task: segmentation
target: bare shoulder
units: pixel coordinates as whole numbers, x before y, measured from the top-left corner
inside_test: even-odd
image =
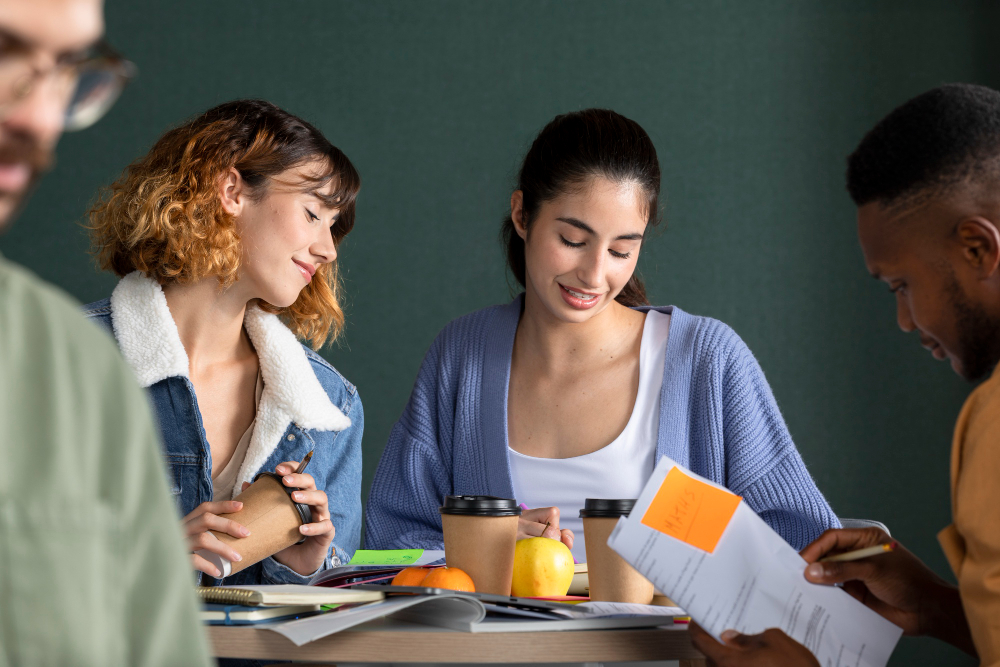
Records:
[[[647,312],[636,310],[614,302],[611,307],[614,309],[615,315],[621,329],[626,335],[636,339],[641,338],[643,329],[647,316]]]

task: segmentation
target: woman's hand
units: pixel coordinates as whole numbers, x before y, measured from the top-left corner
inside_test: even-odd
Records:
[[[533,537],[545,537],[562,541],[568,548],[572,549],[575,537],[572,531],[568,529],[559,530],[559,507],[547,507],[524,510],[519,518],[517,536],[517,540]]]
[[[892,552],[853,561],[818,563],[825,556],[888,543],[891,537],[878,528],[828,530],[800,553],[809,564],[805,571],[806,580],[819,584],[843,583],[843,589],[867,606],[904,630],[905,635],[932,635],[975,655],[975,651],[957,588],[939,577],[903,546],[898,544]]]
[[[194,569],[214,577],[222,577],[222,572],[213,564],[195,552],[203,549],[219,555],[232,562],[237,562],[243,559],[239,553],[207,531],[212,530],[239,538],[249,536],[250,530],[233,520],[223,518],[217,515],[235,513],[242,509],[242,502],[235,501],[203,502],[182,519],[182,527],[186,535],[191,554],[192,565]]]
[[[291,497],[296,502],[310,506],[313,522],[300,526],[299,532],[307,537],[304,542],[287,548],[274,555],[274,559],[302,575],[309,575],[318,569],[324,562],[335,534],[335,529],[330,518],[327,493],[317,489],[314,478],[308,474],[293,474],[299,462],[285,462],[277,466],[276,471],[282,478],[284,486],[300,489],[292,493]]]
[[[689,627],[692,644],[708,658],[708,664],[714,667],[820,667],[820,664],[810,651],[778,629],[771,628],[758,635],[742,635],[732,630],[725,631],[722,635],[723,643],[717,641],[701,627],[692,622]]]

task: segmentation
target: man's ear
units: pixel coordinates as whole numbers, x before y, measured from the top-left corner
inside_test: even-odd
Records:
[[[956,236],[962,248],[963,257],[982,279],[994,276],[1000,266],[1000,230],[991,220],[978,216],[963,219],[956,228]]]
[[[511,218],[513,222],[515,230],[522,240],[526,240],[527,234],[527,230],[524,218],[523,203],[523,192],[520,190],[515,190],[511,197]]]
[[[218,192],[221,205],[224,211],[230,215],[237,216],[241,213],[246,197],[246,185],[238,171],[231,166],[227,171],[222,173],[219,177],[218,182]]]

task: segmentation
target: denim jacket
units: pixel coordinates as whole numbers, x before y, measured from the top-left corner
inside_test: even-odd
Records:
[[[361,522],[361,444],[363,428],[363,408],[355,386],[315,352],[301,345],[279,318],[254,305],[247,308],[244,325],[258,354],[264,384],[252,437],[234,487],[234,495],[260,471],[273,471],[282,461],[300,461],[311,450],[315,451],[307,470],[316,480],[317,488],[326,490],[335,535],[331,550],[317,572],[346,563],[359,546]],[[121,280],[110,298],[84,306],[86,315],[112,333],[124,356],[152,401],[162,434],[166,462],[172,474],[171,489],[182,517],[213,497],[211,453],[189,373],[189,362],[162,290],[157,282],[136,271]],[[269,558],[223,580],[202,575],[202,584],[307,583],[312,575],[301,575],[273,559]]]

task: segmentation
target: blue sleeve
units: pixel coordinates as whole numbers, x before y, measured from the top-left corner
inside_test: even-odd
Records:
[[[349,415],[353,425],[339,434],[336,441],[338,453],[333,462],[326,487],[332,521],[335,527],[335,535],[331,555],[339,562],[331,563],[327,567],[347,564],[355,552],[360,548],[362,516],[361,489],[362,469],[362,439],[364,427],[364,413],[360,395],[355,394]]]
[[[347,564],[360,545],[361,519],[362,514],[361,499],[362,452],[361,447],[364,425],[363,406],[359,395],[355,393],[348,402],[349,409],[343,411],[351,420],[351,426],[335,435],[331,456],[322,459],[326,473],[325,480],[318,479],[321,467],[317,466],[309,471],[317,478],[317,486],[324,488],[327,494],[331,520],[335,528],[335,535],[329,552],[323,564],[315,572],[308,575],[301,575],[271,557],[262,561],[262,578],[264,583],[283,584],[307,584],[312,577],[324,570]]]
[[[727,346],[721,379],[723,404],[722,421],[728,487],[743,498],[747,504],[795,549],[801,550],[827,529],[840,527],[839,521],[809,473],[790,435],[762,369],[748,348],[733,332]]]
[[[391,433],[377,469],[368,500],[366,523],[366,547],[373,549],[420,548],[429,549],[444,549],[439,509],[444,497],[452,492],[451,457],[451,426],[454,420],[454,397],[449,397],[449,384],[446,380],[446,370],[440,362],[440,345],[438,340],[425,357],[409,401]]]

